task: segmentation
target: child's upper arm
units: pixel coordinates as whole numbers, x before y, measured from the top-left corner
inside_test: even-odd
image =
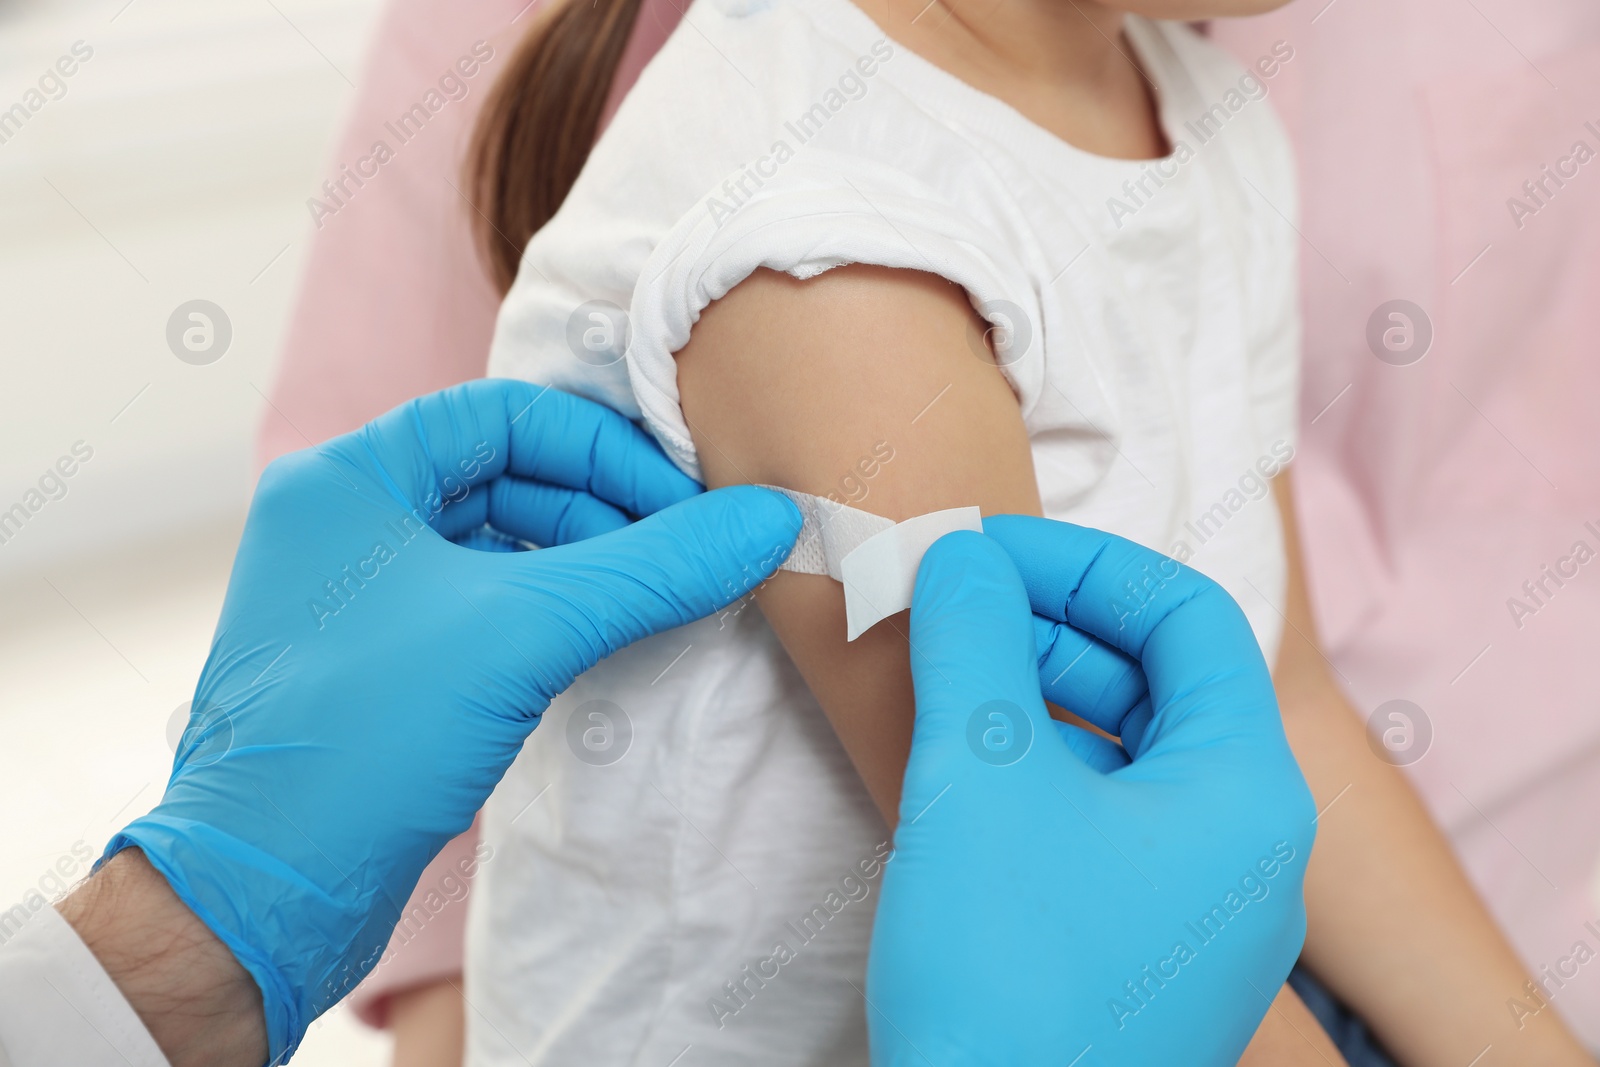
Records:
[[[1041,513],[1029,444],[1015,396],[982,341],[986,328],[961,287],[930,274],[867,266],[845,266],[806,281],[761,269],[705,310],[677,359],[682,406],[708,487],[761,481],[836,499],[898,521],[938,509],[977,504],[985,513]],[[894,823],[914,712],[904,614],[891,617],[852,643],[846,643],[843,587],[828,577],[781,572],[758,595],[764,612],[825,711],[877,804]]]

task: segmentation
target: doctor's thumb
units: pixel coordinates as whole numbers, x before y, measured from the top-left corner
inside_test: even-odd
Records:
[[[1036,734],[1051,728],[1040,691],[1033,621],[1026,591],[1015,565],[999,545],[982,534],[964,531],[946,535],[932,546],[922,560],[913,593],[910,630],[911,664],[916,701],[912,765],[955,758],[1004,767],[1022,756]]]
[[[565,546],[499,558],[510,571],[512,584],[523,588],[585,648],[590,662],[578,666],[582,669],[637,640],[715,614],[751,592],[787,559],[802,524],[798,509],[780,494],[746,485],[710,491],[674,505],[619,530]]]

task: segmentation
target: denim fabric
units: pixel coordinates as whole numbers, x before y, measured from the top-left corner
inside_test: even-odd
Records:
[[[1289,976],[1288,982],[1327,1033],[1350,1067],[1396,1067],[1396,1063],[1384,1049],[1376,1036],[1371,1033],[1363,1019],[1342,1003],[1301,965],[1297,964]]]

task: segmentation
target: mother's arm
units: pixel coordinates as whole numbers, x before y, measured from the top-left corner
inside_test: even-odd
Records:
[[[1373,755],[1360,717],[1338,686],[1319,646],[1304,581],[1288,473],[1273,480],[1283,519],[1290,566],[1285,631],[1274,674],[1287,735],[1322,814],[1305,885],[1309,929],[1303,958],[1335,994],[1358,1011],[1400,1061],[1410,1067],[1509,1067],[1514,1064],[1593,1065],[1552,1010],[1518,1021],[1506,1007],[1507,1000],[1522,1001],[1527,974],[1458,866],[1450,848],[1401,771]]]

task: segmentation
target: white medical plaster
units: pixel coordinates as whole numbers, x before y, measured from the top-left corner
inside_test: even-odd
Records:
[[[881,620],[910,607],[917,572],[923,555],[942,535],[959,530],[983,531],[979,508],[965,507],[927,513],[899,523],[822,497],[768,485],[764,487],[785,495],[798,506],[804,521],[794,548],[780,570],[831,576],[845,586],[848,641],[852,641]]]

